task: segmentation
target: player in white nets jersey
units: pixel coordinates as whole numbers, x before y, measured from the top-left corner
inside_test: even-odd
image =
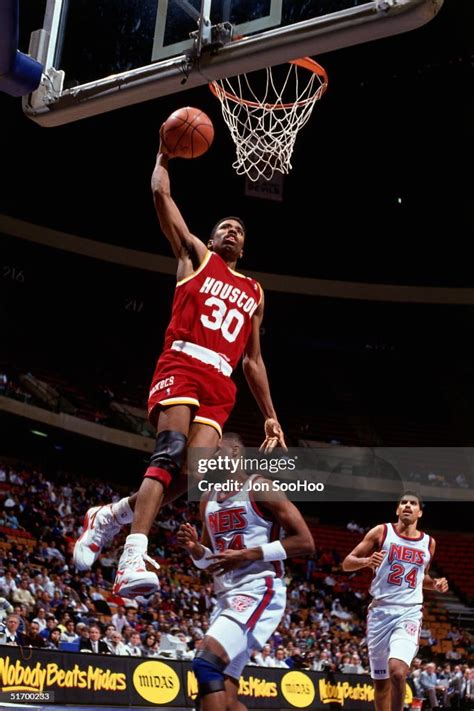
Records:
[[[367,619],[367,639],[372,679],[374,679],[376,711],[402,711],[404,704],[406,677],[413,659],[417,653],[422,615],[423,588],[445,593],[449,588],[445,578],[431,578],[427,571],[434,556],[435,542],[433,538],[417,529],[418,520],[422,515],[422,502],[419,496],[411,492],[406,492],[399,501],[397,511],[398,521],[394,524],[381,524],[371,529],[364,538],[344,560],[342,566],[344,571],[355,571],[368,566],[374,571],[374,577],[369,591],[373,599],[369,607]]]
[[[249,477],[241,471],[231,477],[239,489],[226,494],[215,491],[202,497],[200,508],[203,531],[200,543],[194,528],[187,522],[178,531],[178,541],[190,554],[196,566],[213,573],[217,603],[211,617],[211,623],[202,648],[193,659],[193,669],[197,678],[202,711],[241,710],[245,708],[238,700],[239,677],[253,649],[261,649],[280,623],[286,604],[286,591],[283,581],[283,560],[288,557],[313,554],[315,547],[312,535],[299,511],[283,494],[275,492],[269,494],[252,490],[252,483],[271,482],[255,475]],[[240,436],[228,433],[223,436],[221,448],[234,459],[238,459],[244,451]],[[285,531],[286,537],[280,541],[280,529]]]

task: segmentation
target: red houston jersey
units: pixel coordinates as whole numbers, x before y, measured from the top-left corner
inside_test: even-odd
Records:
[[[177,283],[172,309],[171,320],[165,335],[165,349],[169,349],[174,341],[187,341],[217,352],[234,368],[240,360],[251,331],[251,319],[262,299],[262,292],[258,282],[229,268],[218,254],[208,251],[198,269],[190,275]]]

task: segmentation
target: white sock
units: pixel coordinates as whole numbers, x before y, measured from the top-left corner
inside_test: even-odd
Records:
[[[126,539],[125,543],[125,547],[132,547],[138,549],[142,552],[146,552],[148,545],[148,537],[143,534],[129,534]]]
[[[130,506],[128,497],[124,497],[119,501],[112,504],[111,509],[113,514],[116,519],[121,525],[133,522],[134,515],[133,511]]]

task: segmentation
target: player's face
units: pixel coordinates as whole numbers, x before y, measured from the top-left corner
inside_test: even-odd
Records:
[[[405,523],[414,523],[421,517],[422,513],[419,500],[414,496],[404,496],[400,501],[397,510],[397,514],[401,521]]]
[[[221,222],[213,235],[211,241],[212,249],[226,260],[233,261],[241,257],[245,238],[244,230],[240,223],[235,220],[229,219]]]

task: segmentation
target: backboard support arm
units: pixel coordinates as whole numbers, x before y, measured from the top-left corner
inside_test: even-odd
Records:
[[[275,27],[260,35],[245,36],[234,42],[228,41],[225,32],[221,41],[216,42],[216,27],[211,26],[209,18],[210,0],[202,0],[198,32],[191,49],[168,59],[66,89],[62,88],[61,70],[51,68],[46,86],[23,99],[23,108],[26,115],[43,126],[59,125],[162,96],[182,91],[184,80],[188,89],[201,86],[215,80],[286,62],[301,56],[321,55],[326,52],[407,31],[423,25],[434,17],[443,4],[443,0],[371,0],[361,5],[294,24],[289,27]],[[63,0],[48,0],[51,23],[59,21],[58,15]],[[41,54],[47,54],[49,61],[54,55],[54,48],[51,44],[46,48],[43,40]],[[230,23],[223,22],[220,27],[228,25],[232,29]]]

